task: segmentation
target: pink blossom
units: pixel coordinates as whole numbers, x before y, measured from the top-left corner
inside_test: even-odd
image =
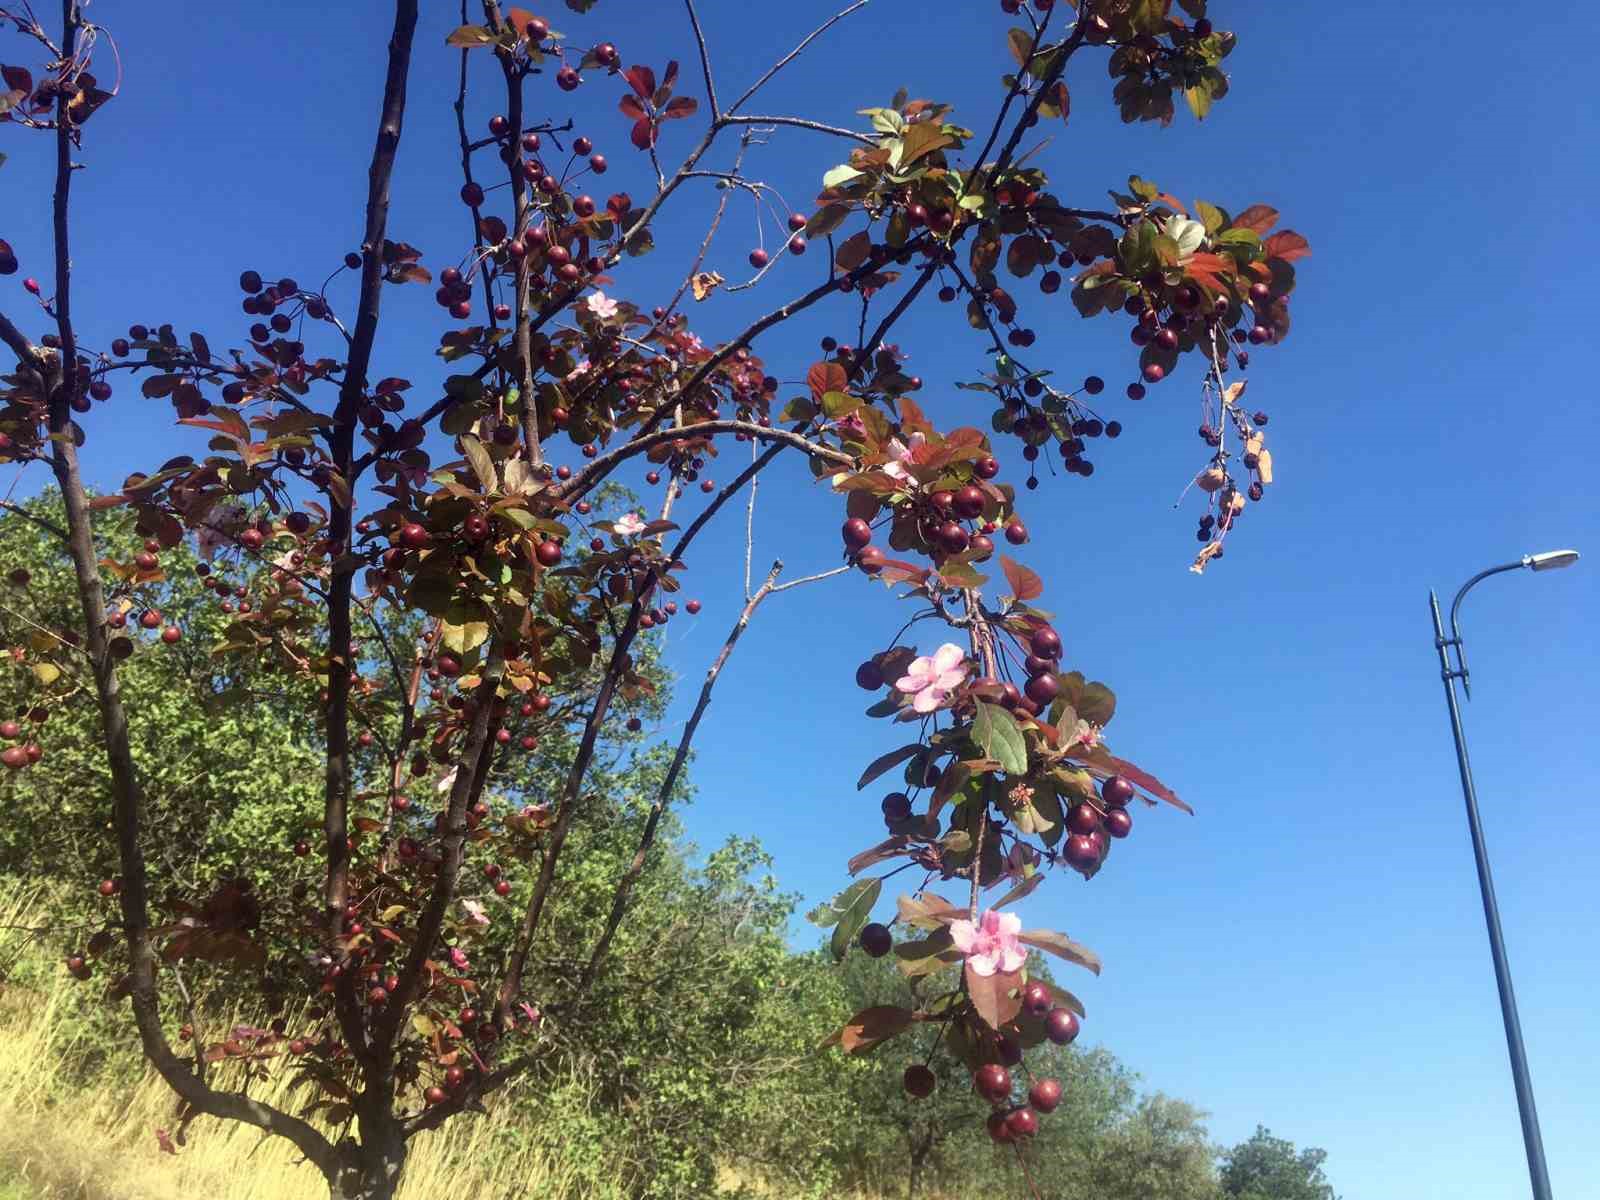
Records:
[[[1075,725],[1073,736],[1068,748],[1081,746],[1087,749],[1094,749],[1100,743],[1101,728],[1085,720],[1080,718]]]
[[[211,561],[218,550],[232,544],[237,533],[241,531],[246,523],[248,515],[243,507],[237,504],[216,505],[206,516],[203,523],[196,531],[197,548],[203,560]]]
[[[885,474],[901,482],[911,482],[912,478],[905,464],[910,460],[914,452],[926,442],[925,434],[916,432],[908,435],[905,442],[892,438],[886,449],[892,460],[881,468]]]
[[[956,920],[949,926],[954,946],[965,955],[967,963],[978,976],[987,977],[999,972],[1009,974],[1020,969],[1026,961],[1026,953],[1019,940],[1021,928],[1020,918],[1013,913],[1003,913],[990,909],[984,912],[977,926],[967,919]]]
[[[614,522],[613,528],[616,533],[623,536],[633,536],[642,533],[645,527],[643,519],[636,512],[628,512]]]
[[[1037,869],[1042,857],[1036,848],[1019,840],[1013,843],[1008,852],[1006,859],[1006,875],[1013,883],[1019,883],[1027,879],[1033,870]]]
[[[602,319],[608,319],[617,315],[618,305],[616,301],[608,297],[603,292],[597,291],[587,297],[585,303],[591,313],[595,316]]]
[[[588,372],[591,366],[590,361],[586,358],[577,363],[573,370],[565,376],[565,381],[571,381]]]
[[[469,924],[480,927],[490,925],[490,920],[481,903],[470,898],[461,898],[460,904],[465,913]]]
[[[840,432],[854,435],[859,437],[865,435],[865,425],[858,412],[851,412],[834,420],[833,425]]]
[[[930,713],[948,701],[951,692],[965,681],[967,674],[964,651],[954,644],[946,643],[939,648],[934,655],[915,658],[907,669],[907,674],[896,681],[895,686],[899,691],[914,696],[913,707],[918,713]]]

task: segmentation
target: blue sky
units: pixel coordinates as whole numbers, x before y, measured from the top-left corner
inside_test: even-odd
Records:
[[[1204,579],[1187,573],[1195,514],[1172,510],[1183,481],[1200,463],[1198,372],[1185,369],[1138,405],[1116,398],[1103,406],[1128,432],[1098,454],[1094,479],[1049,479],[1025,509],[1072,665],[1113,684],[1121,700],[1113,744],[1176,785],[1199,815],[1151,810],[1092,885],[1062,880],[1030,900],[1029,923],[1062,927],[1103,953],[1105,975],[1073,981],[1090,1009],[1085,1038],[1106,1043],[1156,1086],[1208,1107],[1219,1141],[1245,1138],[1257,1123],[1329,1151],[1331,1176],[1350,1200],[1518,1196],[1527,1187],[1520,1136],[1424,600],[1486,565],[1560,545],[1593,552],[1574,570],[1491,580],[1464,613],[1477,696],[1466,713],[1555,1189],[1564,1200],[1600,1197],[1595,1149],[1600,838],[1595,615],[1600,612],[1594,389],[1581,331],[1594,307],[1584,231],[1600,176],[1592,76],[1578,48],[1600,35],[1593,7],[1392,5],[1216,4],[1217,24],[1240,31],[1231,94],[1203,126],[1121,127],[1097,61],[1074,65],[1072,120],[1042,157],[1068,199],[1092,205],[1135,171],[1186,199],[1272,204],[1310,240],[1288,345],[1256,356],[1249,400],[1269,411],[1278,480]],[[122,96],[95,117],[77,181],[77,305],[85,335],[100,346],[134,319],[208,330],[213,346],[243,341],[235,278],[242,267],[320,279],[355,242],[388,23],[380,3],[224,6],[97,0],[94,14],[116,33],[126,70]],[[846,856],[879,836],[876,791],[857,797],[853,779],[894,735],[865,718],[851,672],[905,617],[880,587],[850,578],[780,596],[761,612],[726,676],[699,750],[691,831],[706,844],[733,830],[763,838],[785,883],[813,900],[838,886]],[[756,108],[842,121],[903,85],[983,127],[999,97],[1006,23],[994,3],[934,5],[919,13],[879,0],[780,77]],[[426,5],[390,227],[439,266],[463,251],[452,112],[456,59],[441,46],[453,5]],[[814,0],[767,6],[703,0],[722,93],[735,93],[830,10]],[[757,564],[781,553],[795,575],[837,562],[836,507],[792,463],[762,489]],[[22,275],[47,272],[46,146],[6,131],[1,232],[24,258],[21,274],[0,281],[0,307],[26,321]],[[982,346],[953,311],[934,308],[902,326],[929,407],[944,420],[986,424],[986,410],[950,386],[984,368]],[[741,532],[730,528],[691,561],[704,616],[669,627],[669,657],[691,691],[736,611]],[[684,60],[683,92],[701,91],[676,7],[605,0],[588,17],[549,14],[578,44],[615,39],[626,61]],[[1064,298],[1028,298],[1038,361],[1066,374],[1130,378],[1133,358],[1120,325],[1081,322]],[[126,389],[90,423],[90,476],[105,485],[167,456],[166,428]],[[596,76],[574,96],[533,88],[612,159],[605,185],[645,196],[650,184],[614,104],[619,84]],[[376,370],[436,385],[437,310],[424,289],[391,289]],[[829,140],[791,130],[753,158],[751,171],[803,206],[839,155]],[[719,298],[692,314],[708,341],[816,278],[817,255],[783,265],[751,299]],[[839,318],[808,316],[763,347],[779,376],[797,380]],[[663,251],[629,268],[614,290],[650,303],[688,255]],[[737,279],[755,235],[751,211],[735,206],[708,264]],[[658,242],[697,242],[715,196],[707,191],[666,212]],[[688,148],[692,121],[664,136],[666,158]],[[471,115],[476,131],[493,111],[486,88]]]

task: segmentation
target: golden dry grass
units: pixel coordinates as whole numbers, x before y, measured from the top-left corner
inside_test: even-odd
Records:
[[[74,989],[81,988],[57,961],[27,984],[0,983],[0,1152],[0,1200],[325,1200],[328,1190],[316,1169],[299,1161],[291,1144],[235,1123],[203,1118],[192,1124],[187,1142],[175,1156],[160,1151],[155,1130],[174,1128],[174,1096],[151,1071],[126,1070],[127,1084],[116,1083],[114,1071],[85,1084],[68,1073],[90,1050],[81,1012],[74,1013]],[[581,1176],[559,1148],[507,1135],[529,1129],[530,1115],[503,1099],[484,1116],[459,1119],[412,1142],[398,1200],[617,1200],[626,1193],[620,1182],[608,1187]],[[16,929],[40,923],[38,897],[13,897],[0,903],[0,962],[13,962],[20,951],[36,960],[46,951],[22,946]],[[288,1072],[278,1071],[269,1083],[252,1085],[251,1095],[292,1112],[304,1104],[304,1093],[289,1094]],[[739,1172],[724,1170],[718,1190],[773,1200],[787,1200],[787,1194]],[[883,1190],[853,1192],[837,1200],[899,1200],[904,1183],[888,1182]],[[106,1014],[131,1036],[125,1011],[116,1008]]]
[[[0,1140],[0,1197],[49,1200],[324,1200],[328,1192],[316,1168],[299,1162],[291,1145],[240,1125],[203,1118],[192,1125],[187,1143],[175,1156],[159,1151],[155,1129],[174,1127],[171,1090],[151,1072],[131,1086],[77,1087],[63,1072],[81,1038],[67,1018],[69,989],[79,986],[60,968],[43,986],[0,990]],[[538,1147],[515,1148],[502,1136],[512,1117],[504,1106],[485,1117],[457,1121],[413,1141],[400,1193],[401,1200],[487,1200],[534,1195],[551,1200],[592,1200],[594,1188],[581,1186],[572,1169]],[[16,898],[0,907],[0,952],[18,948],[5,929],[30,924],[31,898]],[[278,1072],[271,1083],[252,1087],[255,1096],[293,1112],[304,1100],[287,1094],[287,1072]]]

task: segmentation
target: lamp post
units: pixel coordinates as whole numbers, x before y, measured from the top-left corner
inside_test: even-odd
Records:
[[[1517,1100],[1534,1200],[1552,1200],[1542,1141],[1498,911],[1455,688],[1455,679],[1460,679],[1466,695],[1470,700],[1470,679],[1458,623],[1459,607],[1470,588],[1491,575],[1524,568],[1541,571],[1567,566],[1580,558],[1575,550],[1558,550],[1523,557],[1518,561],[1490,568],[1475,575],[1457,592],[1450,610],[1450,637],[1445,636],[1437,595],[1430,590],[1430,606],[1438,655],[1459,768]],[[1448,649],[1455,647],[1457,667],[1452,667]]]

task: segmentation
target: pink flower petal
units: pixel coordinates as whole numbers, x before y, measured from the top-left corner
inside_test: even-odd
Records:
[[[1010,973],[1020,970],[1026,961],[1027,953],[1018,946],[1010,946],[1002,951],[1000,957],[1000,967],[1003,972]]]
[[[946,643],[938,649],[932,659],[933,667],[941,674],[950,672],[961,666],[965,659],[964,651],[958,646],[952,643]]]
[[[990,954],[978,954],[967,957],[967,964],[975,974],[981,977],[989,977],[995,974],[997,967],[996,955]]]
[[[970,953],[974,947],[978,936],[977,930],[970,920],[958,919],[950,924],[949,929],[953,944],[964,954]]]
[[[1019,916],[1011,912],[997,913],[996,931],[1004,937],[1014,938],[1021,932],[1022,924]]]

